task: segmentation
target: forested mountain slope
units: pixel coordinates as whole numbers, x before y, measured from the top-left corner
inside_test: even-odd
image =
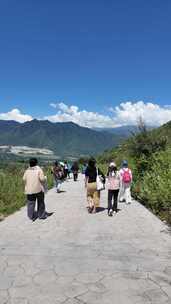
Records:
[[[117,145],[121,141],[121,137],[116,135],[110,134],[106,132],[98,132],[94,130],[87,128],[81,127],[71,122],[61,123],[53,123],[49,121],[45,121],[33,120],[28,122],[22,123],[18,123],[14,121],[6,121],[0,120],[0,145],[19,145],[42,148],[47,148],[53,151],[60,156],[72,156],[89,155],[98,153]]]

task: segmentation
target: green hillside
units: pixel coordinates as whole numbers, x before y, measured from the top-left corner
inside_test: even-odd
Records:
[[[105,150],[117,145],[121,140],[120,136],[112,134],[105,132],[100,132],[87,128],[81,127],[71,122],[61,123],[53,123],[48,121],[44,121],[34,120],[27,122],[21,124],[16,122],[10,121],[4,121],[0,120],[0,145],[4,145],[27,146],[35,148],[47,148],[53,151],[57,155],[62,157],[71,156],[78,157],[76,156],[90,155],[94,155]]]
[[[171,121],[169,121],[169,122],[156,129],[155,128],[152,132],[153,135],[158,137],[159,138],[163,137],[164,136],[168,137],[167,138],[167,145],[170,146],[171,146]]]
[[[148,132],[144,126],[140,126],[140,134],[131,137],[119,147],[107,151],[98,157],[98,161],[106,171],[107,164],[112,160],[116,160],[115,161],[119,167],[123,159],[128,159],[130,168],[132,168],[134,180],[132,188],[132,192],[135,197],[156,214],[171,224],[171,121],[166,124],[158,128]]]

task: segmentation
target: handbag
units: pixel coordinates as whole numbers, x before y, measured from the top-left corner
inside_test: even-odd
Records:
[[[96,185],[98,186],[96,186],[98,191],[104,190],[105,188],[105,184],[103,182],[102,177],[98,175],[98,168],[97,170]]]

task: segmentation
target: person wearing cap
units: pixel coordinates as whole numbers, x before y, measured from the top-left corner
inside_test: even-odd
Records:
[[[56,160],[52,169],[52,173],[54,177],[54,184],[56,188],[56,192],[59,193],[61,192],[60,187],[61,189],[61,186],[64,176],[63,168],[61,164],[57,161]]]
[[[125,201],[127,203],[125,204],[130,204],[132,200],[131,195],[131,190],[132,176],[132,172],[130,168],[128,166],[128,162],[127,160],[123,160],[120,171],[119,170],[120,176],[121,184],[119,196],[119,201],[121,202]]]
[[[118,196],[119,192],[120,184],[120,175],[116,165],[115,162],[111,162],[109,165],[107,174],[107,178],[108,196],[108,216],[112,216],[113,214],[117,213]]]

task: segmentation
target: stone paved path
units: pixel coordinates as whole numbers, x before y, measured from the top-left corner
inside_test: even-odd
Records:
[[[142,206],[135,201],[131,205],[119,204],[120,211],[116,216],[109,218],[105,210],[93,215],[87,214],[83,181],[80,175],[78,182],[69,181],[63,184],[63,193],[57,194],[54,189],[50,190],[46,197],[48,211],[54,211],[54,215],[43,221],[38,220],[33,223],[27,219],[25,208],[0,223],[0,304],[84,304],[171,304],[171,237],[165,225]],[[100,205],[106,207],[106,197],[107,193],[103,191]]]

